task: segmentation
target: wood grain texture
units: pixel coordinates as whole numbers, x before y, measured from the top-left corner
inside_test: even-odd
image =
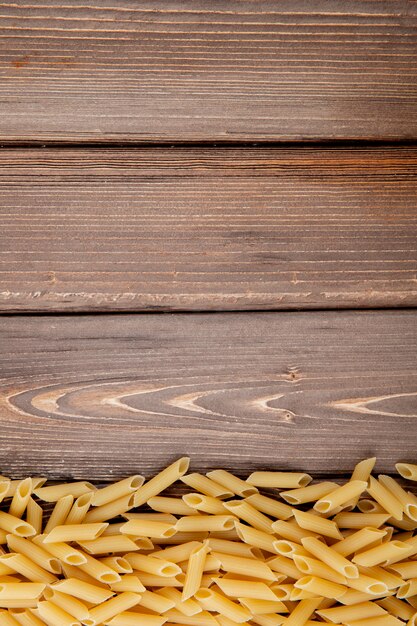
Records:
[[[217,310],[415,306],[417,302],[417,217],[415,207],[417,192],[417,150],[413,148],[350,149],[192,149],[113,149],[61,149],[3,150],[0,154],[0,305],[1,311]]]
[[[213,0],[209,4],[200,0],[144,0],[98,0],[92,3],[81,0],[44,0],[38,2],[18,1],[0,3],[0,68],[1,74],[0,141],[146,142],[151,141],[257,141],[353,139],[401,140],[417,138],[417,3],[413,0],[319,0],[313,3],[302,0],[259,1]]]
[[[417,346],[417,311],[357,312],[241,313],[63,316],[13,316],[0,318],[1,370],[0,399],[0,444],[2,472],[18,477],[27,473],[46,473],[50,478],[85,477],[94,480],[106,480],[138,471],[151,474],[179,455],[190,454],[194,468],[202,470],[219,466],[243,472],[258,468],[289,468],[329,474],[350,471],[354,462],[367,455],[378,455],[378,471],[393,471],[395,460],[416,460],[417,375],[415,365]]]

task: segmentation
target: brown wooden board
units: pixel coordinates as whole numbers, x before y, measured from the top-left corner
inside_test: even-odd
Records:
[[[401,140],[417,138],[417,4],[411,0],[380,1],[362,0],[308,0],[252,1],[221,0],[119,1],[44,0],[37,2],[17,1],[0,3],[0,141],[136,142],[141,141],[301,141],[339,139]]]
[[[417,149],[404,147],[373,149],[291,149],[257,148],[235,149],[165,148],[119,149],[11,149],[0,151],[0,311],[216,310],[416,306],[417,302],[417,217],[415,207],[417,192]]]
[[[190,455],[196,471],[221,466],[244,474],[255,468],[290,468],[324,474],[347,473],[362,456],[378,455],[377,471],[392,472],[397,460],[417,461],[417,377],[415,363],[417,348],[417,312],[407,310],[378,312],[311,312],[58,316],[5,316],[0,318],[1,372],[0,399],[0,446],[1,472],[18,477],[28,473],[45,474],[51,478],[84,477],[94,480],[107,480],[136,472],[153,473],[180,455]]]

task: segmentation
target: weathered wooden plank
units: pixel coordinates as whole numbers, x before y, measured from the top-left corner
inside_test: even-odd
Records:
[[[0,44],[1,96],[0,139],[4,141],[193,141],[359,139],[408,139],[417,137],[417,73],[416,3],[412,0],[381,1],[361,0],[320,0],[313,3],[302,0],[259,1],[213,0],[209,4],[194,0],[185,3],[179,0],[119,1],[44,0],[36,2],[0,2]]]
[[[393,471],[395,460],[416,460],[417,377],[416,373],[417,311],[240,313],[64,316],[6,316],[0,319],[1,360],[0,411],[0,447],[2,472],[18,476],[28,473],[46,473],[50,478],[77,477],[106,480],[138,471],[152,473],[179,455],[190,454],[196,470],[222,466],[241,472],[264,467],[301,469],[328,474],[349,471],[362,456],[378,455],[377,471]]]
[[[413,306],[417,304],[417,217],[414,205],[417,194],[417,149],[404,147],[377,149],[205,149],[179,148],[174,149],[0,150],[0,311],[218,310]]]

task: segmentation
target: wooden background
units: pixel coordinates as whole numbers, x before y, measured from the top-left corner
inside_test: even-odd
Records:
[[[378,470],[391,473],[396,460],[417,461],[417,4],[414,0],[238,1],[180,1],[43,0],[39,3],[0,2],[0,472],[18,477],[29,473],[45,473],[48,477],[108,480],[134,472],[153,473],[179,455],[190,454],[195,471],[222,466],[244,475],[256,468],[297,468],[323,475],[344,475],[362,456],[378,455]]]

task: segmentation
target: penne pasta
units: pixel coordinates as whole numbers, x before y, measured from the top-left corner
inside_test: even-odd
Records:
[[[72,507],[69,512],[63,523],[66,525],[71,524],[79,524],[83,522],[88,511],[90,507],[94,492],[90,492],[82,495],[77,498],[73,503]]]
[[[181,477],[182,482],[199,492],[205,495],[217,498],[218,499],[223,499],[232,497],[234,493],[215,481],[200,474],[196,473],[192,473]]]
[[[397,463],[395,466],[399,474],[404,478],[410,480],[417,481],[417,464],[403,463]]]
[[[246,498],[259,492],[256,487],[248,485],[247,482],[224,470],[215,470],[207,473],[207,477],[221,485],[228,490],[241,497]]]
[[[169,466],[153,478],[139,488],[135,493],[134,506],[139,506],[143,504],[152,497],[157,495],[181,477],[187,472],[189,465],[189,457],[183,457]]]
[[[247,502],[256,509],[261,512],[281,520],[286,520],[293,516],[293,508],[272,498],[259,494],[255,494],[246,498],[246,502]]]
[[[49,533],[44,536],[44,542],[45,544],[62,542],[85,541],[97,539],[107,527],[108,523],[84,523],[86,524],[64,525],[55,526]]]
[[[46,535],[52,531],[56,527],[61,525],[65,523],[67,517],[73,505],[74,499],[72,495],[68,495],[59,499],[56,503],[53,511],[45,527],[44,532]]]
[[[297,505],[310,502],[314,502],[334,491],[338,488],[338,483],[328,482],[322,482],[317,484],[281,492],[280,495],[285,501],[292,505]]]
[[[158,496],[154,496],[147,501],[148,506],[149,506],[156,511],[181,516],[192,515],[196,513],[195,509],[188,505],[185,501],[178,498],[166,497]]]
[[[239,518],[247,522],[251,526],[266,533],[273,533],[272,525],[272,521],[266,516],[246,501],[238,500],[230,500],[223,505],[232,513]]]
[[[228,513],[228,509],[224,505],[220,499],[209,496],[203,494],[195,493],[191,493],[183,496],[182,498],[184,502],[193,512],[200,511],[211,514],[216,515],[218,514],[223,515]]]
[[[121,526],[120,531],[122,534],[129,535],[135,535],[158,539],[158,538],[171,537],[176,534],[176,527],[172,523],[168,523],[157,521],[138,519],[131,519]]]
[[[228,618],[238,623],[242,623],[248,621],[252,614],[245,608],[239,604],[234,602],[231,600],[211,589],[200,588],[195,595],[196,600],[201,604],[204,609],[218,612]]]
[[[236,579],[221,577],[215,577],[212,579],[225,595],[235,598],[251,598],[259,600],[276,601],[279,599],[272,589],[265,582],[255,581],[247,581]]]
[[[34,488],[35,495],[41,500],[48,502],[56,502],[60,499],[68,495],[77,498],[84,494],[95,490],[96,488],[90,483],[83,481],[82,482],[66,483],[43,487],[38,487]]]
[[[352,480],[347,483],[339,487],[316,502],[314,506],[315,510],[321,513],[330,513],[339,507],[344,505],[353,499],[359,497],[367,487],[367,481]]]
[[[207,540],[205,542],[195,547],[191,552],[189,558],[189,563],[185,578],[182,594],[182,600],[183,602],[193,597],[200,587],[207,555],[210,549]]]
[[[91,502],[92,506],[101,506],[109,503],[122,497],[130,494],[138,490],[143,484],[145,480],[143,476],[139,475],[134,475],[94,491]]]
[[[358,577],[359,573],[357,567],[354,565],[344,557],[317,539],[312,537],[307,537],[302,539],[302,544],[304,548],[319,560],[323,561],[327,565],[344,576],[349,579]]]
[[[129,609],[138,604],[141,598],[141,595],[130,592],[122,592],[122,593],[106,601],[101,604],[90,609],[89,616],[83,620],[84,626],[94,626],[106,622],[120,613]]]
[[[78,598],[86,602],[97,604],[104,602],[115,594],[111,590],[100,587],[75,578],[67,578],[67,579],[59,581],[52,585],[52,589],[66,594],[72,597]]]
[[[289,472],[257,471],[252,473],[247,479],[247,483],[256,487],[271,488],[289,489],[303,487],[307,486],[311,482],[312,478],[311,476],[305,473]]]
[[[382,483],[371,476],[369,480],[369,484],[367,489],[369,494],[396,520],[403,520],[403,505]]]
[[[307,512],[299,511],[294,508],[294,517],[299,527],[324,536],[342,540],[343,537],[335,522],[320,517]]]
[[[27,507],[28,502],[31,496],[32,490],[32,479],[29,477],[20,482],[16,489],[12,499],[9,509],[9,514],[17,518],[21,518]]]

